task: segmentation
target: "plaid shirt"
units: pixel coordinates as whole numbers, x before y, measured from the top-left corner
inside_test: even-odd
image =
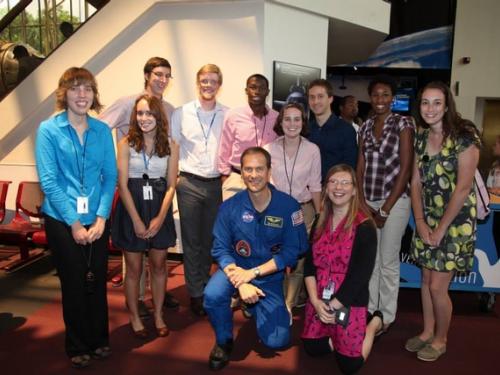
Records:
[[[385,120],[382,135],[379,141],[375,138],[374,131],[375,118],[373,117],[367,120],[361,127],[359,134],[363,142],[362,146],[365,160],[365,167],[363,185],[365,199],[369,201],[373,201],[386,199],[390,194],[400,170],[399,145],[400,147],[400,134],[403,130],[409,128],[414,134],[415,130],[415,126],[411,117],[402,116],[398,114],[392,113]],[[404,196],[409,196],[409,184],[403,195]]]

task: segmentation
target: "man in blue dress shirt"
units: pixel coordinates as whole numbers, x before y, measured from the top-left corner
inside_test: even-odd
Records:
[[[317,145],[320,149],[322,169],[322,181],[327,174],[329,169],[335,165],[343,163],[352,166],[355,170],[357,158],[357,149],[356,133],[352,125],[341,119],[333,114],[331,108],[333,101],[333,88],[329,81],[322,79],[316,79],[309,84],[308,91],[308,100],[310,108],[313,113],[309,122],[310,131],[309,140]]]

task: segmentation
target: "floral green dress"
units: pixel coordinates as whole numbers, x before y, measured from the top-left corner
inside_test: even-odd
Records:
[[[470,137],[454,140],[447,138],[440,153],[430,157],[426,152],[426,147],[429,131],[428,129],[416,134],[415,149],[422,187],[422,201],[425,219],[430,229],[436,229],[443,215],[457,183],[458,155],[472,144],[480,146],[480,139],[475,135]],[[450,225],[439,246],[435,247],[425,244],[415,230],[411,249],[412,257],[420,266],[437,271],[471,271],[473,264],[475,244],[476,220],[476,197],[473,187],[466,199],[462,208]]]

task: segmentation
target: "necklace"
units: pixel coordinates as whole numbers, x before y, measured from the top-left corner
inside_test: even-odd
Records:
[[[302,140],[302,136],[299,139],[299,144],[298,146],[295,154],[291,172],[290,177],[289,175],[287,167],[287,160],[285,146],[285,138],[283,138],[283,157],[284,161],[285,173],[289,187],[289,195],[292,195],[292,186],[294,170],[297,158],[300,148]]]

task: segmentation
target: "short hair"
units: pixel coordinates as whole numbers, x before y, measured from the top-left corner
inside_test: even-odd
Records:
[[[348,99],[353,98],[351,99],[355,99],[357,98],[353,95],[347,95],[345,96],[340,99],[339,99],[338,103],[339,107],[341,107],[345,106],[346,103]]]
[[[223,81],[223,77],[222,72],[218,66],[214,64],[209,63],[202,66],[198,71],[196,77],[197,77],[197,81],[199,81],[199,77],[203,74],[208,73],[214,73],[218,75],[219,79],[219,84],[222,85]]]
[[[170,148],[168,138],[168,118],[164,111],[164,109],[160,99],[154,96],[143,94],[137,98],[134,104],[129,123],[130,126],[128,136],[128,142],[129,146],[134,148],[137,153],[141,152],[144,147],[144,140],[143,133],[138,124],[137,117],[137,105],[141,100],[145,100],[148,104],[151,113],[156,121],[156,133],[154,141],[154,153],[160,157],[165,157],[166,155],[170,155]]]
[[[264,148],[255,146],[256,147],[251,147],[246,149],[242,154],[240,158],[241,169],[242,167],[243,169],[243,161],[245,157],[249,155],[260,154],[264,156],[266,160],[266,165],[269,170],[271,167],[271,156],[268,151],[267,152]]]
[[[380,84],[386,85],[390,87],[392,95],[394,96],[396,94],[397,86],[395,79],[393,77],[383,74],[385,75],[378,75],[373,78],[369,83],[368,88],[368,94],[371,95],[375,85]]]
[[[253,78],[264,81],[265,82],[268,89],[269,89],[269,82],[267,78],[264,75],[256,73],[257,74],[253,74],[247,78],[246,82],[246,86],[248,86],[249,81]]]
[[[282,106],[273,129],[275,133],[279,136],[284,135],[282,124],[284,117],[285,111],[290,108],[294,108],[299,110],[301,114],[302,123],[302,127],[300,135],[306,137],[309,133],[307,118],[302,103],[292,102],[292,103],[288,103]]]
[[[144,66],[143,70],[144,74],[150,75],[155,68],[160,67],[164,67],[170,69],[171,69],[171,66],[168,60],[164,58],[160,57],[152,57],[150,58],[149,58]],[[147,85],[147,81],[145,78],[144,86],[146,89]]]
[[[322,87],[326,90],[328,97],[333,97],[333,87],[329,81],[325,79],[315,79],[309,83],[307,90],[307,94],[309,94],[309,90],[312,88],[317,86]]]
[[[82,67],[71,67],[63,73],[59,80],[58,87],[56,90],[56,110],[67,110],[68,107],[67,102],[67,90],[76,85],[87,84],[91,86],[94,96],[92,104],[90,108],[96,112],[99,112],[103,107],[99,100],[99,95],[96,80],[92,73],[88,70]]]

